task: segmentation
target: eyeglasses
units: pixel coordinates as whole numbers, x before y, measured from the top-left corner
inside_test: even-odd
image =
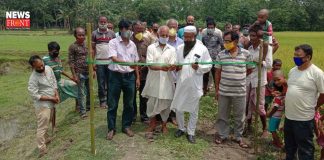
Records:
[[[224,40],[224,43],[231,43],[233,41],[231,40]]]

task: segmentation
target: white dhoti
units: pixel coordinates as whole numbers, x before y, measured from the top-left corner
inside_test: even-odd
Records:
[[[161,115],[162,121],[166,122],[168,118],[171,111],[170,108],[172,100],[164,99],[160,99],[153,97],[149,97],[147,103],[147,109],[146,114],[147,112],[148,117],[153,117],[159,114]]]

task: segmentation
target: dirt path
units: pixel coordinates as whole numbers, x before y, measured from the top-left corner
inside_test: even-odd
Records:
[[[203,137],[210,142],[210,148],[204,152],[204,159],[209,160],[239,160],[237,159],[244,160],[251,160],[256,159],[256,155],[254,154],[253,153],[253,148],[244,149],[242,148],[236,143],[230,140],[225,141],[223,144],[218,145],[214,143],[214,135],[216,131],[214,124],[210,121],[204,120],[206,121],[200,121],[197,128],[199,134]],[[250,143],[249,139],[244,138],[244,141],[251,146],[251,141]]]

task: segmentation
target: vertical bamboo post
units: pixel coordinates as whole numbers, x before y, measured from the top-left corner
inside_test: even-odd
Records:
[[[91,23],[87,23],[86,25],[87,35],[87,39],[88,57],[88,61],[91,63],[88,63],[89,71],[89,85],[90,103],[90,129],[91,147],[91,153],[95,155],[96,153],[95,142],[95,138],[94,121],[94,98],[93,81],[93,59],[92,54],[91,37],[91,31],[92,31],[91,27]]]
[[[260,99],[261,83],[261,73],[263,57],[263,44],[264,44],[262,39],[260,39],[260,42],[259,47],[260,45],[259,54],[259,58],[257,67],[258,69],[258,84],[256,92],[257,93],[256,106],[255,116],[254,127],[254,151],[256,155],[258,152],[258,147],[259,143],[258,139],[258,121],[259,113],[258,108],[260,103]]]

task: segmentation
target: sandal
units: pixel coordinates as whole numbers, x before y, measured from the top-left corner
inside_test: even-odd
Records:
[[[249,146],[245,143],[244,143],[242,139],[240,140],[236,140],[235,138],[234,142],[238,143],[241,148],[249,148]]]
[[[147,132],[146,131],[145,136],[150,142],[154,141],[153,132]]]
[[[275,143],[273,140],[272,143],[276,148],[282,149],[283,148],[283,144],[281,143]]]
[[[226,140],[224,137],[224,139],[219,136],[220,135],[215,135],[215,140],[213,141],[217,144],[221,144]]]
[[[81,117],[81,119],[86,119],[88,116],[86,114],[82,114]]]

